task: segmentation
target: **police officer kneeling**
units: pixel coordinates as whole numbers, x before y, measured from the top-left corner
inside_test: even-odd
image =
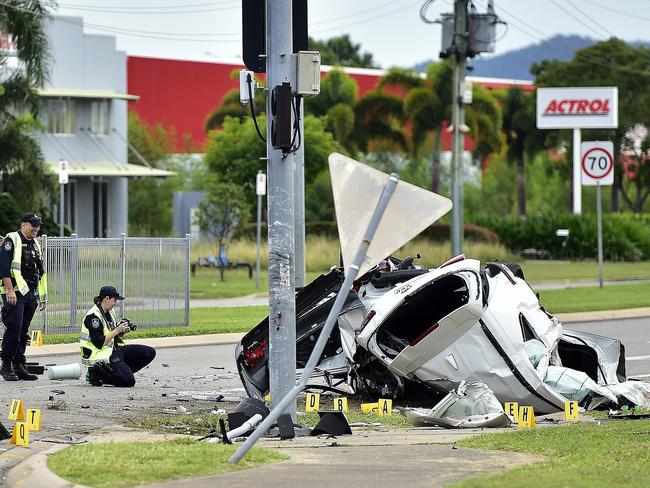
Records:
[[[123,339],[124,334],[131,330],[129,323],[125,318],[118,322],[113,310],[119,300],[124,299],[113,286],[102,286],[98,295],[94,299],[94,306],[86,313],[81,328],[80,344],[82,359],[82,363],[88,366],[88,380],[94,386],[108,384],[120,387],[131,387],[135,385],[134,373],[148,365],[154,358],[156,354],[155,350],[151,347],[143,345],[126,345]]]

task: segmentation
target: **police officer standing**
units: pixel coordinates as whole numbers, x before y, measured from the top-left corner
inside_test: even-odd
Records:
[[[26,367],[25,349],[29,338],[29,326],[39,303],[42,311],[47,305],[47,283],[40,245],[36,239],[42,223],[41,218],[33,213],[27,213],[22,217],[19,231],[9,233],[0,247],[0,275],[2,282],[0,289],[3,304],[1,315],[5,329],[2,344],[0,376],[6,381],[29,380],[37,380],[37,376],[29,373]]]

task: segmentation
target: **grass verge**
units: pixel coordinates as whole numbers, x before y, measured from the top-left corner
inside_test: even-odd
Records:
[[[580,312],[604,310],[616,310],[629,308],[650,307],[650,282],[641,284],[619,285],[607,285],[603,288],[595,287],[589,287],[571,288],[559,290],[544,290],[539,292],[542,305],[550,312],[554,314],[561,313]]]
[[[167,415],[148,415],[139,419],[136,423],[138,428],[161,432],[203,436],[219,431],[219,419],[227,420],[227,415],[207,412],[199,412],[195,413],[175,416]],[[345,415],[349,423],[362,423],[367,425],[361,427],[368,430],[379,429],[402,429],[412,427],[404,415],[396,413],[390,416],[379,416],[372,414],[363,413],[357,408],[353,408]],[[315,427],[319,420],[319,414],[314,412],[299,414],[297,420],[299,424]],[[304,408],[304,398],[301,406],[299,404],[299,410]]]
[[[237,464],[230,464],[228,460],[239,446],[210,444],[189,439],[179,439],[174,441],[97,444],[92,444],[69,447],[48,457],[48,468],[59,476],[72,482],[96,488],[112,487],[119,488],[192,477],[206,476],[245,469],[268,463],[286,460],[288,457],[276,451],[262,448],[254,448]],[[111,458],[118,459],[119,469],[112,463],[106,461]]]
[[[190,325],[186,327],[174,327],[140,328],[126,335],[127,339],[180,336],[240,332],[247,332],[260,322],[268,313],[268,308],[261,306],[252,306],[250,307],[212,308],[195,308],[190,310]],[[56,344],[73,343],[79,340],[79,333],[69,333],[65,334],[43,335],[44,344]]]
[[[650,475],[650,420],[595,422],[485,435],[460,441],[457,446],[483,449],[522,452],[552,457],[550,461],[516,468],[498,475],[475,479],[452,485],[461,488],[519,486],[546,488],[557,486],[568,486],[575,488],[601,486],[615,486],[620,488],[646,486]],[[506,463],[507,453],[503,455]]]

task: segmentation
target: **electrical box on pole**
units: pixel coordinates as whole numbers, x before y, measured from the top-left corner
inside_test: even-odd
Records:
[[[282,84],[273,87],[271,95],[271,113],[272,117],[271,128],[271,144],[274,149],[280,149],[284,152],[289,152],[292,148],[292,109],[293,97],[290,83],[284,81]]]

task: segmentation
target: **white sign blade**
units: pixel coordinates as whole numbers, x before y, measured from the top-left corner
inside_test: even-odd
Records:
[[[595,141],[585,141],[581,143],[581,177],[582,185],[589,186],[595,186],[599,185],[604,186],[613,184],[614,176],[614,160],[613,158],[614,150],[612,142]]]
[[[378,201],[388,180],[389,175],[338,153],[332,153],[329,157],[329,162],[336,215],[344,267],[347,272],[355,257]],[[359,277],[425,229],[452,209],[452,203],[449,199],[400,180],[387,207],[359,271]]]

